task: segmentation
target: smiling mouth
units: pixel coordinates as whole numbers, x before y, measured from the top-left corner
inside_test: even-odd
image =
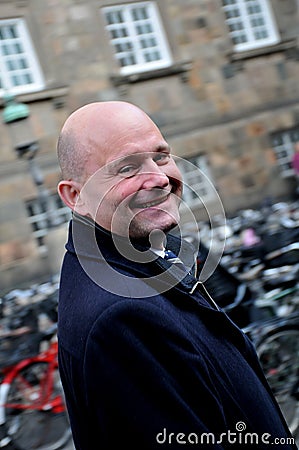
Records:
[[[167,195],[154,200],[140,204],[133,204],[132,207],[140,209],[144,209],[156,206],[162,203],[168,199],[170,194],[171,193],[167,194]]]

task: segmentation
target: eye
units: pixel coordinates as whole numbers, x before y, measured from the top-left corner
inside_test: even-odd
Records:
[[[169,153],[161,152],[156,154],[155,155],[153,159],[156,163],[161,164],[166,164],[170,159],[170,155]]]
[[[139,167],[135,164],[127,164],[119,169],[118,172],[120,175],[128,177],[133,176],[139,169]]]

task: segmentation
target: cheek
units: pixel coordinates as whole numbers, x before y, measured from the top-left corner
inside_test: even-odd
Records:
[[[133,196],[140,188],[140,184],[136,178],[132,178],[124,180],[117,185],[114,190],[113,195],[115,202],[119,204],[123,202],[124,206],[128,204],[131,200]]]
[[[182,190],[182,183],[183,181],[181,173],[175,164],[174,164],[166,173],[168,177],[172,180],[171,184],[175,187],[176,190]]]
[[[104,210],[106,210],[107,206],[110,202],[109,197],[109,190],[105,189],[97,183],[89,183],[84,189],[84,195],[85,203],[87,206],[91,215],[94,217],[98,214],[99,210],[104,214]]]
[[[174,161],[172,161],[170,166],[168,167],[167,174],[171,177],[175,179],[176,179],[181,182],[182,180],[182,175],[178,167]]]

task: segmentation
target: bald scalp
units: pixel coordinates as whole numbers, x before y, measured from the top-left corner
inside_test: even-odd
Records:
[[[112,136],[124,133],[128,125],[138,123],[138,119],[145,119],[150,120],[146,113],[137,106],[127,102],[119,101],[110,101],[106,102],[96,102],[85,105],[72,113],[66,121],[58,138],[57,147],[57,153],[63,179],[80,181],[84,180],[86,174],[86,168],[89,160],[95,152],[99,153],[109,146]]]

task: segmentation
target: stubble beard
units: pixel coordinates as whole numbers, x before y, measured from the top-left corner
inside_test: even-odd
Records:
[[[168,224],[166,224],[162,226],[153,227],[153,224],[150,222],[141,222],[141,223],[136,219],[134,218],[131,222],[129,228],[129,236],[131,239],[138,240],[147,240],[152,232],[158,229],[162,231],[165,235],[166,234],[178,225],[177,221],[173,219],[173,221]]]

